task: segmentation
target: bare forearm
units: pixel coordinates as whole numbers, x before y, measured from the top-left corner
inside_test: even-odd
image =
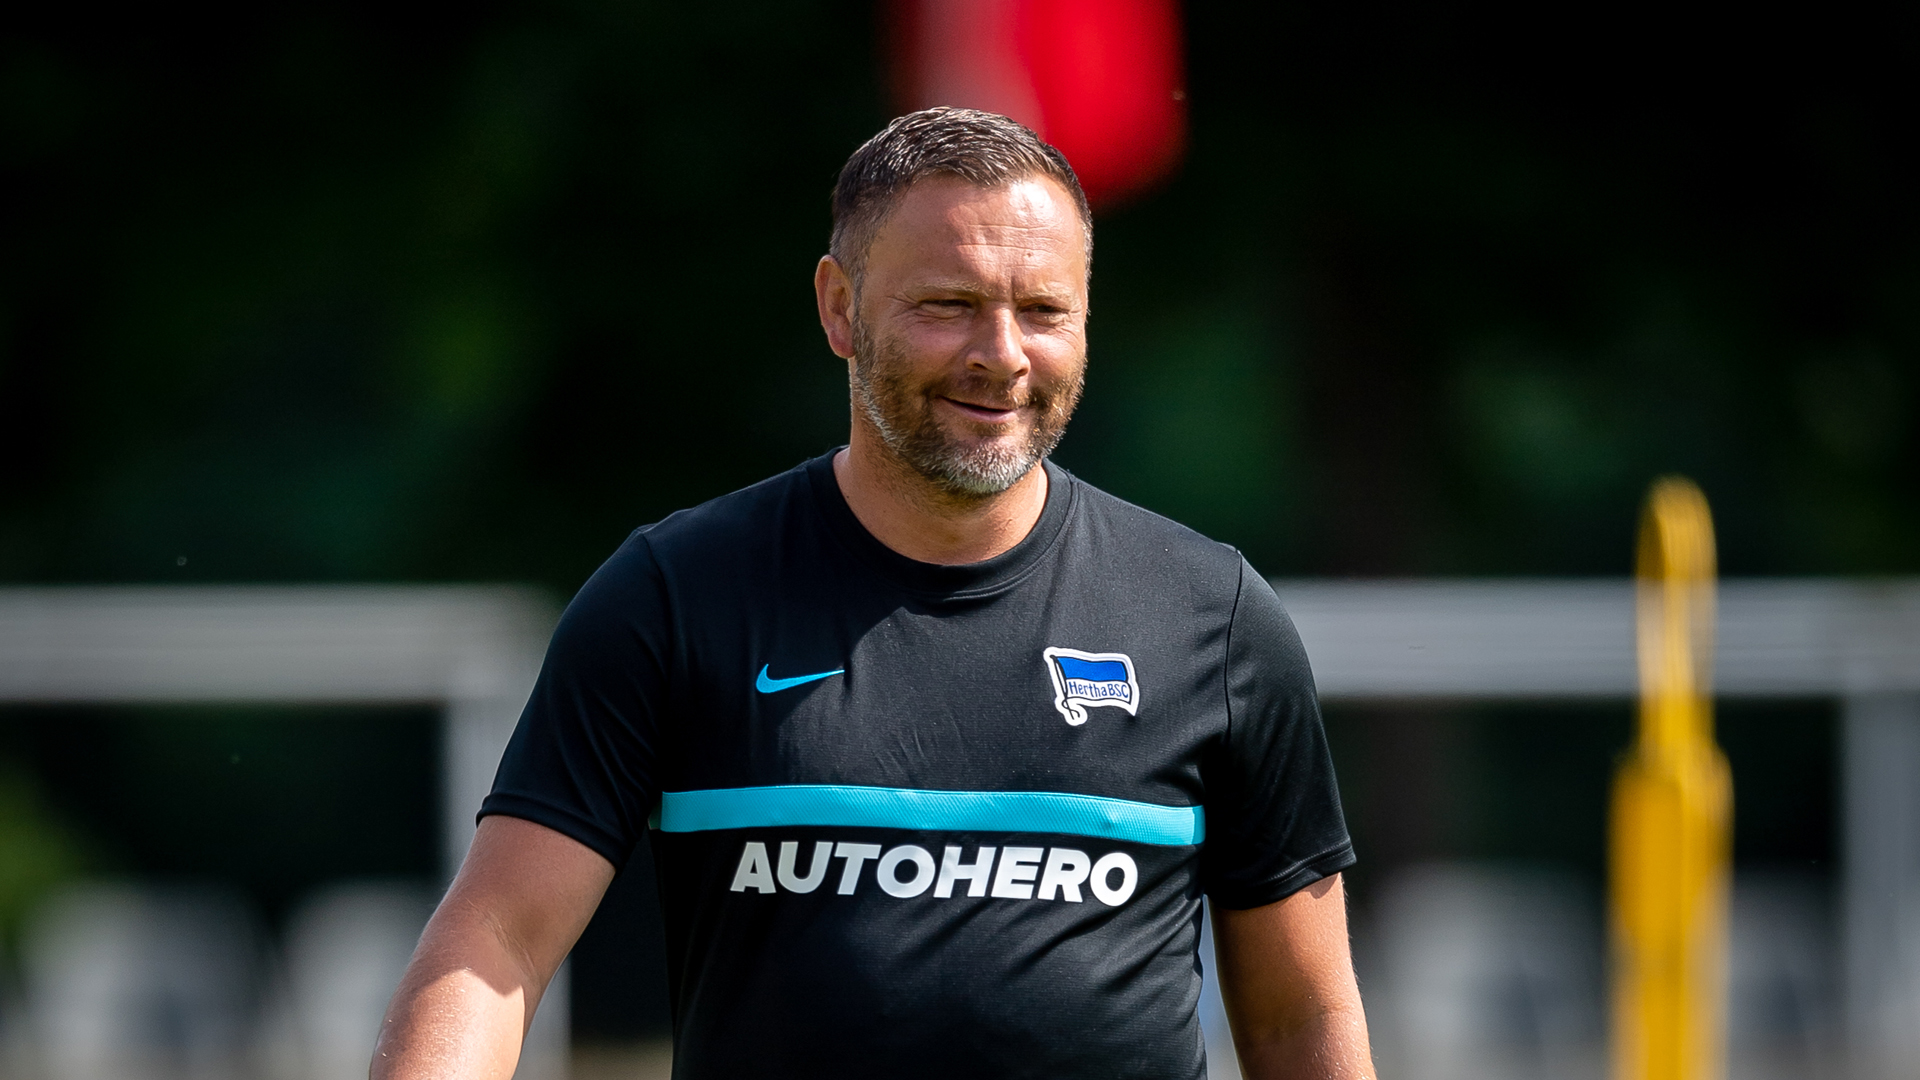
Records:
[[[546,986],[594,912],[615,870],[610,862],[578,842],[535,823],[493,815],[481,821],[463,866],[428,926],[389,1007],[371,1066],[372,1080],[508,1080],[515,1069],[523,1037]]]
[[[1213,909],[1216,956],[1221,987],[1243,1072],[1251,1080],[1372,1080],[1374,1074],[1364,1012],[1353,971],[1347,938],[1344,889],[1337,873],[1278,902],[1247,910]]]
[[[397,1000],[385,1023],[370,1074],[373,1080],[467,1080],[505,1080],[513,1074],[520,1051],[523,1003],[519,994],[503,995],[470,971],[448,972]]]
[[[371,1080],[506,1080],[514,1073],[524,1034],[545,982],[502,943],[480,918],[441,911],[430,926],[387,1012],[371,1069]]]
[[[1236,1047],[1243,1075],[1249,1080],[1372,1080],[1374,1074],[1365,1019],[1359,1008],[1345,1008],[1322,1014],[1300,1027],[1284,1031],[1254,1031],[1236,1035]]]

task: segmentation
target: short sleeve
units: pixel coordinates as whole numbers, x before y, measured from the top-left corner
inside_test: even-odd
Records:
[[[1355,862],[1307,658],[1296,631],[1271,587],[1242,560],[1240,586],[1229,628],[1224,679],[1229,718],[1224,743],[1210,759],[1205,776],[1207,835],[1201,858],[1204,888],[1214,902],[1234,910],[1272,903]]]
[[[658,796],[658,717],[664,698],[670,632],[668,607],[661,579],[643,533],[636,533],[593,575],[565,611],[552,638],[539,678],[505,753],[480,816],[500,814],[540,823],[575,839],[621,868],[645,831],[647,819]]]

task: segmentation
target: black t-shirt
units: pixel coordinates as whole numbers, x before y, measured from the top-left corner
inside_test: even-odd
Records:
[[[1006,554],[965,567],[918,563],[885,547],[859,524],[839,491],[829,455],[636,532],[588,582],[561,618],[541,676],[481,813],[519,816],[563,832],[621,866],[643,835],[652,839],[666,927],[678,1080],[754,1077],[1204,1077],[1197,952],[1201,894],[1230,909],[1271,903],[1353,862],[1306,657],[1274,593],[1234,550],[1097,490],[1050,464],[1047,506],[1032,533]]]

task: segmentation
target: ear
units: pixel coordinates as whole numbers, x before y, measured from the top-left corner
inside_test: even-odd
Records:
[[[829,254],[821,258],[816,267],[814,282],[819,318],[831,350],[843,359],[851,359],[854,352],[853,342],[854,292],[850,278],[845,269]]]

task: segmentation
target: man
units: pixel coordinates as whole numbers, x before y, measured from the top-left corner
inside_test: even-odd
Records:
[[[635,533],[571,603],[483,813],[472,851],[426,932],[391,1007],[373,1066],[375,1078],[508,1077],[542,991],[636,843],[650,841],[660,881],[674,1010],[675,1077],[1200,1077],[1206,1072],[1197,1020],[1200,895],[1212,897],[1221,981],[1243,1067],[1250,1077],[1371,1077],[1366,1030],[1350,966],[1339,872],[1352,862],[1305,656],[1274,594],[1234,551],[1089,487],[1047,461],[1082,391],[1092,222],[1068,163],[1021,125],[989,113],[936,108],[898,119],[852,156],[835,187],[833,241],[814,278],[827,343],[849,363],[853,423],[848,447]]]

